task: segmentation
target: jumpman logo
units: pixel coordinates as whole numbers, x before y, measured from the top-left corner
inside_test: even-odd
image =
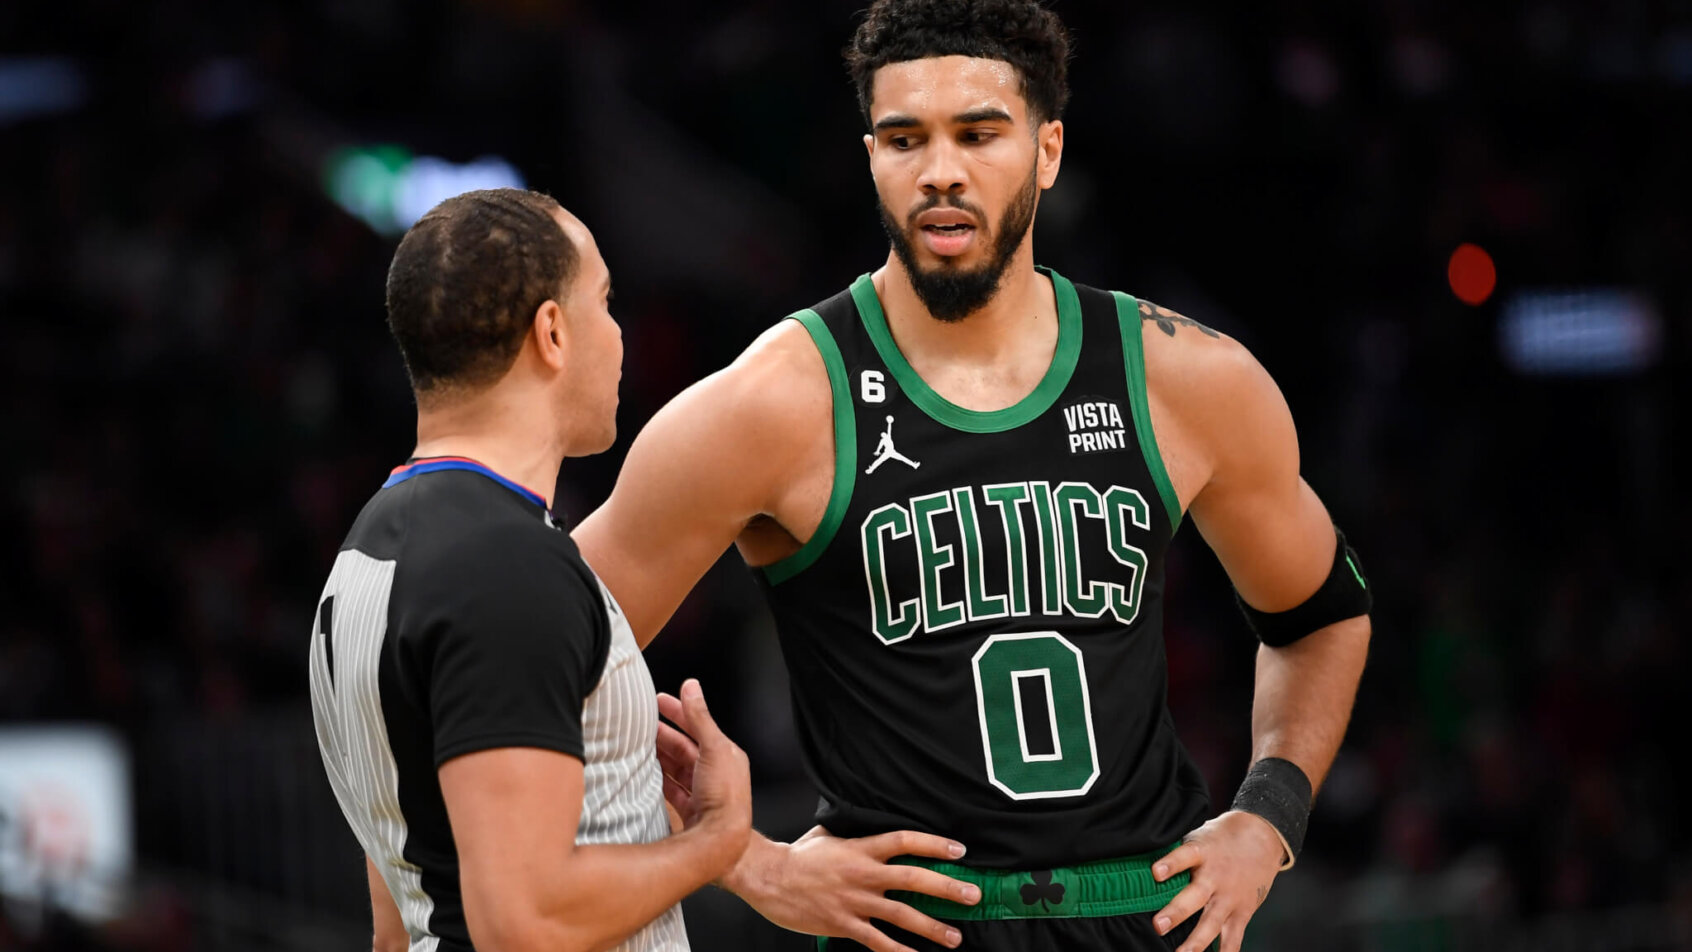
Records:
[[[889,459],[894,459],[907,464],[913,468],[920,468],[920,463],[912,460],[897,451],[894,447],[891,434],[894,416],[886,416],[887,427],[881,435],[880,440],[874,454],[875,458],[865,471],[866,475],[872,473]]]

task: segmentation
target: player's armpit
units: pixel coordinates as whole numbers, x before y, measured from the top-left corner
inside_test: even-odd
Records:
[[[625,612],[638,642],[644,647],[670,617],[687,593],[756,515],[775,513],[818,447],[817,438],[829,439],[832,402],[823,361],[803,327],[789,320],[767,332],[733,365],[691,386],[657,413],[633,442],[611,497],[572,532],[587,562],[605,582]],[[820,464],[826,472],[832,457]],[[832,454],[832,442],[821,449]]]
[[[372,952],[406,952],[409,946],[409,937],[400,913],[373,861],[367,855],[366,860],[368,884],[371,898],[373,925]]]

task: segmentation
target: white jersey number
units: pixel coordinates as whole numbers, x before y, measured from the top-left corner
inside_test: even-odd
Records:
[[[880,371],[866,370],[861,374],[861,397],[867,403],[879,404],[885,401],[886,397],[884,382],[884,376]]]

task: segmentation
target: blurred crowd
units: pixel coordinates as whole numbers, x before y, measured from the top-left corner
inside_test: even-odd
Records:
[[[1347,4],[1055,3],[1077,37],[1063,176],[1039,209],[1038,259],[1079,280],[1142,295],[1240,338],[1281,383],[1299,423],[1305,474],[1364,557],[1377,590],[1374,646],[1348,742],[1318,802],[1305,859],[1261,916],[1318,937],[1349,923],[1379,923],[1368,948],[1467,948],[1392,941],[1420,919],[1524,924],[1575,911],[1692,909],[1692,842],[1673,779],[1692,594],[1684,463],[1692,273],[1692,7],[1682,2],[1379,0]],[[619,443],[603,457],[565,463],[558,509],[578,519],[608,492],[627,442],[665,399],[730,359],[766,325],[835,291],[885,256],[860,146],[861,121],[837,57],[862,3],[448,0],[237,4],[69,2],[0,4],[0,562],[0,724],[90,720],[118,727],[134,744],[140,871],[214,875],[170,811],[159,732],[195,724],[233,731],[305,710],[304,652],[315,598],[351,517],[411,448],[411,397],[381,314],[383,279],[394,241],[341,210],[325,191],[322,161],[337,146],[392,142],[460,161],[498,153],[588,221],[612,267],[627,344]],[[805,799],[773,633],[733,554],[703,584],[648,654],[661,689],[699,675],[753,757],[760,789],[800,805],[775,825],[803,822]],[[1253,647],[1216,562],[1190,527],[1173,551],[1167,633],[1173,712],[1221,807],[1246,767]],[[1524,288],[1629,287],[1651,300],[1665,331],[1652,364],[1626,376],[1523,377],[1498,358],[1499,302]],[[148,911],[96,934],[0,908],[0,948],[211,949],[167,890]],[[1478,242],[1498,261],[1499,291],[1478,308],[1459,303],[1446,284],[1446,259],[1460,242]],[[60,108],[19,108],[16,63],[49,56],[76,66]],[[712,937],[695,930],[696,949],[753,947]],[[334,906],[357,919],[363,898]]]

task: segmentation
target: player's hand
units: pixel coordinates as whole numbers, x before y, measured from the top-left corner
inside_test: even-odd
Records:
[[[888,937],[870,920],[880,920],[953,949],[962,941],[957,930],[885,895],[887,890],[918,892],[972,906],[981,899],[979,889],[922,867],[888,864],[893,857],[908,855],[955,861],[963,855],[964,846],[946,838],[912,831],[897,831],[864,838],[839,838],[819,825],[791,844],[778,844],[756,837],[738,865],[726,876],[723,885],[736,892],[769,921],[792,931],[851,939],[876,952],[913,952],[908,947]]]
[[[1159,883],[1185,870],[1192,870],[1191,882],[1154,916],[1153,923],[1159,935],[1166,934],[1202,909],[1197,925],[1176,952],[1201,952],[1220,936],[1222,952],[1239,952],[1247,923],[1265,899],[1284,858],[1282,841],[1266,819],[1240,811],[1227,811],[1186,836],[1183,844],[1153,865],[1153,876]]]
[[[682,732],[661,724],[658,745],[666,800],[679,816],[684,830],[700,829],[702,833],[725,839],[724,850],[732,859],[742,855],[751,830],[751,798],[748,759],[744,752],[723,733],[711,717],[697,679],[688,679],[682,686],[679,699],[662,694],[659,710],[681,727]],[[671,702],[666,712],[665,697]]]

